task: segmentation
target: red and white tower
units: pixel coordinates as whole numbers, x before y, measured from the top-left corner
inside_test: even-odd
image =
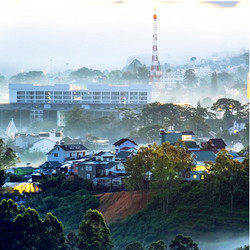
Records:
[[[153,86],[157,87],[158,84],[156,84],[161,82],[162,73],[160,70],[160,64],[158,60],[157,40],[157,18],[156,11],[156,7],[155,5],[153,19],[154,19],[153,28],[153,38],[152,57],[152,62],[149,79],[149,84],[153,85]]]

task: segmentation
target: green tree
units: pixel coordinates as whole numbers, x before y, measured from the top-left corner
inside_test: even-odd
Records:
[[[181,146],[177,143],[176,145],[172,145],[166,142],[156,148],[156,152],[157,156],[155,157],[153,166],[152,170],[153,176],[152,185],[155,189],[159,191],[159,195],[162,200],[163,213],[169,214],[169,209],[170,199],[172,195],[177,189],[180,184],[181,179],[180,176],[180,172],[183,170],[191,169],[192,165],[192,159],[190,155],[186,152],[186,148]]]
[[[198,79],[196,75],[194,70],[193,69],[189,69],[185,71],[184,78],[184,83],[189,87],[194,87],[198,81]]]
[[[122,73],[120,70],[113,70],[109,72],[108,77],[108,81],[112,83],[116,83],[116,84],[120,82],[121,81]]]
[[[163,242],[165,241],[159,240],[157,242],[153,242],[150,246],[148,250],[166,250],[167,248],[166,244]]]
[[[17,163],[18,159],[18,158],[13,150],[5,144],[3,140],[0,137],[0,170],[2,170],[13,166]]]
[[[68,248],[68,249],[73,250],[78,249],[79,240],[76,234],[72,232],[71,232],[67,235],[66,244]]]
[[[230,196],[230,202],[231,212],[233,212],[234,206],[234,201],[236,190],[237,192],[240,187],[241,184],[244,180],[244,184],[246,182],[247,178],[247,173],[244,171],[246,170],[243,164],[238,161],[233,159],[233,158],[229,153],[229,152],[225,150],[221,150],[218,154],[216,158],[216,162],[212,165],[211,171],[214,175],[215,179],[213,180],[216,182],[217,186],[219,189],[221,195],[221,192],[229,192]],[[248,185],[248,183],[245,184]]]
[[[235,249],[236,250],[249,250],[249,245],[245,245],[244,247],[240,247]]]
[[[84,217],[84,219],[80,225],[79,230],[79,249],[92,250],[107,250],[112,249],[113,245],[111,238],[109,229],[105,223],[103,215],[98,211],[89,209],[86,213]]]
[[[11,77],[10,80],[10,82],[15,83],[35,83],[33,82],[44,84],[48,83],[48,79],[46,78],[46,74],[42,71],[30,71],[28,72],[20,73]]]
[[[20,209],[12,200],[2,200],[0,204],[0,232],[1,236],[0,247],[2,249],[49,249],[55,250],[58,249],[64,249],[64,240],[63,227],[62,223],[57,220],[57,218],[50,213],[47,214],[44,220],[42,220],[36,210],[30,208],[26,209],[23,205]]]
[[[154,159],[155,153],[153,148],[147,147],[140,147],[136,155],[132,158],[128,160],[127,161],[125,165],[126,173],[127,171],[128,178],[125,179],[125,186],[130,190],[138,190],[142,191],[147,190],[146,181],[146,174],[150,171],[152,170]]]
[[[180,235],[182,234],[178,234],[169,246],[170,248],[170,250],[199,250],[197,243],[194,242],[191,237]]]
[[[71,134],[69,135],[76,136],[83,135],[89,132],[91,128],[92,122],[92,120],[80,107],[76,106],[74,106],[71,111],[66,112],[65,119],[66,123],[65,132]]]
[[[93,69],[89,69],[86,67],[82,67],[84,68],[81,68],[75,71],[71,72],[70,77],[70,79],[75,80],[88,79],[90,80],[98,77],[105,78],[105,76],[101,71]]]
[[[125,250],[144,250],[144,248],[141,242],[135,241],[137,242],[133,242],[129,244],[125,247]]]

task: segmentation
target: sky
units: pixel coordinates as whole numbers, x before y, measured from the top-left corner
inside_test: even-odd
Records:
[[[151,59],[153,20],[154,2],[146,0],[110,1],[61,0],[0,0],[0,74],[10,74],[16,71],[43,70],[47,71],[73,69],[85,67],[100,69],[119,69],[123,67],[129,62],[128,58],[138,58],[148,65]],[[211,56],[216,52],[221,55],[239,53],[249,49],[249,41],[250,5],[248,1],[233,1],[229,2],[221,1],[210,2],[206,1],[157,1],[158,49],[160,62],[172,64],[188,62],[190,57],[195,56],[199,58]]]

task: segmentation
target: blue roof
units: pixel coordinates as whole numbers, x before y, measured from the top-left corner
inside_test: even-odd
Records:
[[[210,161],[215,162],[216,160],[216,155],[211,151],[202,151],[198,150],[200,151],[193,151],[192,154],[194,157],[196,161],[201,161],[205,162],[206,161]]]
[[[162,143],[167,142],[171,143],[172,144],[176,143],[177,141],[182,139],[182,133],[179,133],[174,132],[170,133],[164,133],[162,136]]]

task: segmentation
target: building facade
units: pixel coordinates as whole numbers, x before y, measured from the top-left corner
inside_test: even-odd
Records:
[[[146,104],[151,102],[151,86],[147,85],[129,85],[119,86],[103,84],[95,84],[87,85],[86,89],[70,84],[41,85],[31,84],[9,84],[9,97],[10,103],[16,103],[59,104]]]

